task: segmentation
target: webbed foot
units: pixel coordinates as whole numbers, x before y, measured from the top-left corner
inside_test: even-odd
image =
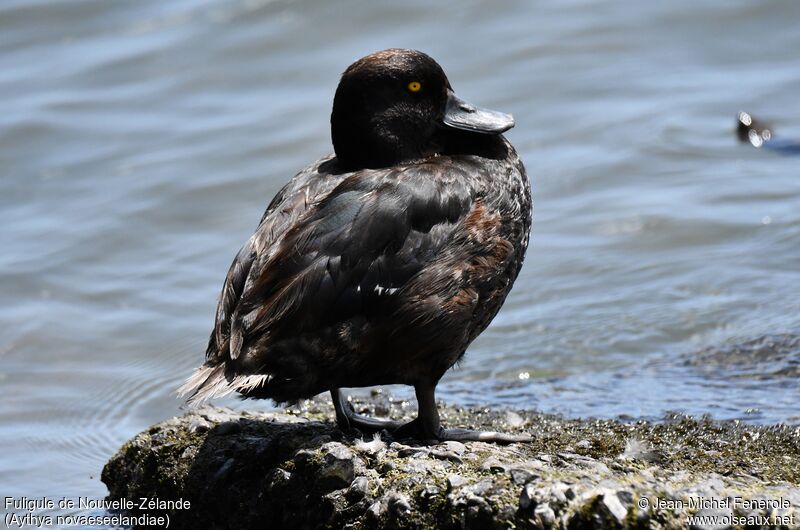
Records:
[[[527,434],[509,434],[492,431],[480,431],[456,428],[450,429],[445,429],[441,427],[438,411],[435,401],[434,392],[435,385],[415,386],[419,405],[418,417],[406,423],[390,420],[386,420],[368,417],[356,413],[352,406],[344,397],[340,389],[331,390],[331,394],[336,412],[337,423],[343,431],[354,428],[366,432],[377,432],[387,429],[393,438],[400,439],[432,440],[443,441],[479,441],[505,444],[533,442],[533,437]]]

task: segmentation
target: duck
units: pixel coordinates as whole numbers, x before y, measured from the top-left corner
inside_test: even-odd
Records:
[[[387,431],[394,438],[512,443],[531,440],[529,435],[442,427],[434,393],[440,378],[465,355],[467,348],[499,312],[519,273],[528,246],[532,214],[531,189],[525,166],[503,133],[515,125],[512,115],[475,106],[457,97],[440,64],[422,51],[395,48],[372,53],[351,64],[342,74],[334,96],[330,122],[333,151],[296,174],[270,201],[253,235],[238,251],[224,281],[204,361],[177,391],[191,406],[236,392],[241,397],[289,403],[330,391],[337,424],[343,429],[372,433]],[[406,423],[357,414],[342,389],[392,384],[413,385],[418,405],[417,417]]]
[[[793,155],[800,154],[800,141],[793,139],[775,136],[772,126],[754,117],[749,113],[742,111],[737,116],[737,135],[741,143],[749,143],[754,147],[776,152],[787,155]]]

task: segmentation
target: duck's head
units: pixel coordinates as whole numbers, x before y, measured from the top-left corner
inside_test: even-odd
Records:
[[[403,49],[390,49],[371,54],[355,62],[345,70],[337,89],[331,117],[332,139],[338,160],[343,166],[352,168],[383,167],[436,154],[442,143],[442,134],[448,129],[466,130],[476,133],[496,135],[514,127],[513,117],[507,114],[479,108],[464,102],[455,95],[443,70],[431,57],[419,51]]]

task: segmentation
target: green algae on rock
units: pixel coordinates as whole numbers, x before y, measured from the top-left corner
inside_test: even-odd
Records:
[[[171,528],[591,528],[710,528],[715,524],[757,527],[800,528],[800,427],[782,425],[762,427],[675,415],[659,423],[600,420],[570,420],[551,415],[441,407],[444,424],[534,434],[534,442],[501,446],[479,442],[424,442],[375,438],[366,440],[339,430],[333,422],[330,404],[320,398],[281,413],[240,413],[210,406],[158,424],[127,442],[103,469],[102,479],[109,489],[109,499],[149,497],[189,501],[191,509],[167,511]],[[363,412],[404,416],[403,404],[380,396],[354,403]]]

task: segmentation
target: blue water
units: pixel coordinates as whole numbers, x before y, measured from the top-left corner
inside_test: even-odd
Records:
[[[5,0],[0,6],[0,260],[0,496],[104,496],[98,473],[106,459],[130,436],[180,411],[172,391],[201,360],[218,292],[232,256],[252,232],[272,194],[301,167],[331,150],[327,120],[338,76],[352,60],[378,49],[397,46],[425,50],[443,65],[458,93],[470,102],[515,114],[517,125],[508,135],[527,165],[535,193],[534,231],[526,265],[503,311],[440,385],[439,398],[462,404],[532,408],[569,415],[658,419],[671,410],[763,423],[798,422],[800,352],[792,340],[800,329],[800,160],[739,144],[734,129],[740,109],[770,121],[782,136],[800,139],[800,3],[737,0],[609,3],[593,1],[355,3],[237,0],[108,2],[101,0]],[[730,346],[783,332],[776,345],[728,356]]]

